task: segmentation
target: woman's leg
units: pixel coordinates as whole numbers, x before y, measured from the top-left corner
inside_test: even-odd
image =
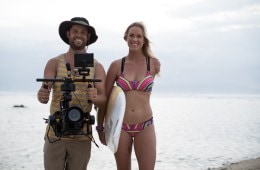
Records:
[[[139,170],[154,170],[155,166],[156,156],[156,139],[154,125],[150,125],[136,135],[134,139],[134,146],[137,159],[139,166]]]
[[[122,130],[121,133],[119,141],[118,149],[116,153],[115,152],[115,157],[117,165],[117,170],[131,170],[131,159],[132,145],[133,141],[129,134]]]

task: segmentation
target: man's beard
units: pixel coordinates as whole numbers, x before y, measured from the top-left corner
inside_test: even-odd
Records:
[[[80,50],[85,49],[86,43],[84,41],[80,44],[82,45],[77,45],[73,40],[71,41],[70,42],[70,47],[74,50]]]

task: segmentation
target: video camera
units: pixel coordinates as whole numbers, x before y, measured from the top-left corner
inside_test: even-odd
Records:
[[[59,79],[36,79],[36,81],[44,82],[44,88],[48,88],[47,82],[62,82],[60,89],[63,93],[63,96],[60,102],[60,110],[50,115],[48,119],[44,119],[49,125],[49,129],[47,133],[48,138],[50,143],[60,140],[62,136],[75,135],[85,135],[87,136],[92,135],[92,130],[91,125],[95,124],[95,117],[88,112],[84,112],[81,108],[76,106],[70,107],[70,102],[72,98],[71,92],[75,92],[75,82],[88,82],[88,88],[92,87],[91,83],[96,82],[102,82],[98,79],[86,79],[86,76],[88,76],[90,71],[90,67],[94,67],[94,60],[93,53],[86,53],[84,54],[74,54],[74,70],[78,72],[82,77],[81,79],[75,79],[71,77],[71,69],[69,63],[66,64],[67,72],[67,77]],[[58,139],[54,141],[50,141],[48,134],[50,129],[50,125],[53,128],[55,135]],[[84,131],[83,132],[83,127],[88,130]],[[90,103],[93,101],[87,101]]]

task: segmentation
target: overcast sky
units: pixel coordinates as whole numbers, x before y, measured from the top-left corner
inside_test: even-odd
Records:
[[[162,63],[160,76],[156,80],[155,89],[156,93],[183,93],[187,94],[196,93],[217,93],[260,94],[260,0],[160,0],[156,1],[150,0],[131,0],[127,1],[121,0],[100,1],[96,0],[89,1],[83,0],[70,1],[66,0],[9,0],[0,4],[0,55],[1,59],[0,66],[0,91],[25,91],[36,92],[41,84],[35,80],[42,77],[45,64],[49,59],[67,51],[68,47],[60,38],[58,34],[58,27],[61,22],[76,16],[86,17],[96,29],[99,38],[95,44],[89,46],[89,52],[94,52],[95,56],[104,66],[106,70],[114,59],[120,58],[126,55],[128,51],[127,45],[123,39],[123,34],[127,26],[135,21],[143,21],[147,27],[149,37],[152,43],[152,50]]]

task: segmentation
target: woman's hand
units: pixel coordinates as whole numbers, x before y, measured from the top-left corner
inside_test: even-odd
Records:
[[[104,145],[107,145],[106,142],[104,128],[103,126],[97,126],[96,129],[98,133],[100,142]]]

